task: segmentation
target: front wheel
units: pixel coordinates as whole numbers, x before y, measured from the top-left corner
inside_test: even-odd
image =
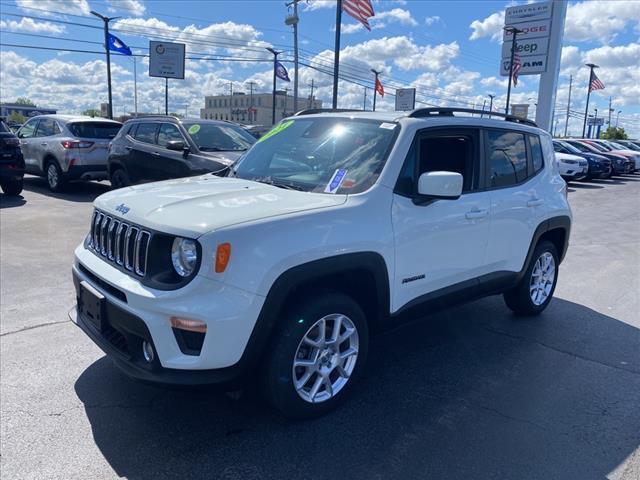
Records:
[[[517,314],[526,315],[536,315],[540,313],[549,305],[557,283],[559,260],[557,250],[553,243],[544,240],[536,246],[530,263],[523,277],[515,287],[503,295],[508,307]]]
[[[23,189],[23,178],[18,178],[20,179],[9,180],[1,182],[0,185],[1,188],[4,193],[9,196],[19,196]]]
[[[316,417],[330,411],[346,400],[355,381],[361,373],[366,361],[368,346],[368,328],[364,314],[359,306],[353,299],[339,292],[322,291],[308,293],[305,300],[289,310],[269,349],[270,353],[267,363],[265,383],[267,396],[273,405],[286,417],[299,419]]]

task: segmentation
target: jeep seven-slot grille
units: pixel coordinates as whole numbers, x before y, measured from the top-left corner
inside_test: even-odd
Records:
[[[98,255],[124,269],[141,277],[145,275],[147,268],[147,255],[151,237],[150,233],[137,226],[112,217],[96,210],[92,218],[90,240],[87,245]]]

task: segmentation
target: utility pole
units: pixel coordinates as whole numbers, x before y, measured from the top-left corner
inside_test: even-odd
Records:
[[[137,69],[136,67],[137,63],[136,58],[137,57],[133,56],[134,68],[134,113],[136,118],[138,115],[137,92]]]
[[[276,75],[277,59],[278,55],[282,53],[275,50],[269,47],[265,48],[274,55],[273,66],[273,78],[272,101],[272,125],[275,125],[276,111]]]
[[[567,106],[566,113],[565,127],[564,131],[564,135],[565,139],[567,137],[568,129],[568,125],[570,110],[571,95],[572,87],[572,75],[570,75],[570,82],[569,89]]]
[[[109,23],[110,21],[121,17],[107,17],[100,14],[94,11],[90,11],[91,14],[99,18],[103,21],[104,27],[104,39],[105,43],[104,45],[106,54],[107,70],[108,96],[108,109],[107,114],[109,119],[113,119],[112,98],[111,73],[110,59],[109,40]]]
[[[283,118],[287,116],[286,113],[287,113],[286,111],[288,103],[288,89],[286,86],[284,90],[285,92],[284,99],[283,114]]]
[[[505,31],[512,34],[511,54],[510,59],[510,65],[509,74],[507,95],[505,112],[508,116],[509,113],[509,109],[511,89],[513,73],[513,66],[514,58],[516,50],[516,39],[518,33],[523,33],[523,31],[518,29],[514,27],[508,26],[510,27],[505,27]]]
[[[484,99],[483,102],[481,117],[482,119],[483,117],[483,116],[485,109],[486,103],[486,99]]]
[[[342,7],[342,0],[337,0],[336,11],[336,27],[334,51],[334,62],[333,83],[333,87],[332,108],[337,110],[338,81],[339,71],[339,63],[340,43],[341,29]]]
[[[169,116],[168,115],[169,110],[168,107],[168,77],[165,77],[165,115]]]
[[[621,112],[621,110],[618,110],[616,120],[615,128],[617,129],[618,127],[619,116]]]
[[[298,26],[299,20],[297,7],[300,0],[294,0],[286,5],[289,7],[293,4],[293,9],[294,11],[292,16],[288,16],[285,20],[285,24],[293,26],[294,38],[294,108],[294,112],[298,112],[298,60]]]
[[[585,65],[590,68],[590,72],[588,84],[588,93],[586,102],[584,119],[582,135],[583,139],[585,136],[586,126],[587,122],[589,103],[590,98],[591,86],[593,78],[593,74],[594,68],[598,68],[598,66],[594,64],[590,63]]]
[[[314,84],[314,79],[312,79],[310,86],[311,86],[311,90],[309,99],[308,108],[313,108],[313,102]]]
[[[491,114],[493,109],[493,101],[496,95],[494,94],[488,94],[488,95],[490,99],[489,116],[489,118],[491,118]],[[483,109],[484,111],[484,106]]]
[[[610,128],[611,124],[611,114],[613,110],[611,107],[612,102],[612,98],[610,95],[609,100],[609,106],[608,121],[608,125]]]
[[[363,108],[363,111],[366,111],[366,102],[367,92],[367,88],[365,85],[364,90]]]
[[[250,113],[249,118],[250,122],[248,123],[252,123],[253,103],[253,87],[255,84],[255,82],[251,81],[249,82],[248,82],[250,89]]]
[[[229,93],[230,97],[229,98],[229,119],[230,117],[232,122],[233,120],[233,82],[229,82]]]
[[[371,69],[371,72],[373,72],[375,76],[374,85],[373,105],[372,111],[376,112],[375,111],[376,107],[376,97],[377,91],[376,87],[378,82],[378,77],[381,72],[374,70],[376,69]]]

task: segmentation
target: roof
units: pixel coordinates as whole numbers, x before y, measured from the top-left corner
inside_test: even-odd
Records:
[[[37,115],[30,118],[50,118],[66,122],[92,121],[100,121],[113,123],[120,124],[120,122],[100,117],[94,117],[79,115],[50,114],[43,115]]]

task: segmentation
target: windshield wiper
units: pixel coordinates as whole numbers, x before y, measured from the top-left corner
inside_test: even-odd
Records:
[[[290,183],[276,182],[271,180],[261,179],[254,179],[254,181],[255,181],[278,187],[283,189],[301,191],[306,191],[303,187]]]
[[[228,152],[237,152],[244,151],[248,150],[246,148],[234,149],[228,149],[216,147],[199,147],[201,151],[207,151]]]

